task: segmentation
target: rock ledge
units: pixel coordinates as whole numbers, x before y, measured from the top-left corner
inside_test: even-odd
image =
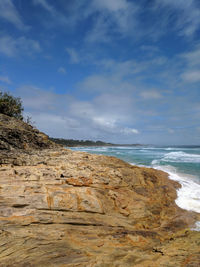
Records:
[[[157,170],[132,166],[116,158],[77,152],[61,148],[57,149],[0,152],[0,266],[85,266],[89,267],[122,266],[146,267],[175,266],[200,266],[199,246],[200,233],[189,230],[199,215],[191,212],[187,212],[175,206],[176,190],[180,185],[175,182],[169,180],[166,173]]]

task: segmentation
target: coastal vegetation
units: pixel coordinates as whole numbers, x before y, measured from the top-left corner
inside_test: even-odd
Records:
[[[8,116],[13,117],[17,119],[23,120],[23,116],[22,113],[24,109],[22,105],[22,103],[21,98],[12,96],[12,95],[6,92],[4,92],[4,93],[0,91],[0,113]]]
[[[52,138],[51,136],[50,140],[56,143],[61,145],[70,147],[83,146],[143,146],[145,145],[137,144],[116,144],[108,142],[99,141],[87,140],[80,140],[72,139],[56,138]]]
[[[115,144],[109,143],[108,143],[100,141],[83,140],[66,139],[60,138],[50,138],[50,140],[58,144],[62,144],[61,145],[73,147],[74,146],[111,146]]]

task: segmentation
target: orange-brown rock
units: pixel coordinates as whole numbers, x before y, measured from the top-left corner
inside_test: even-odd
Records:
[[[177,189],[180,184],[169,180],[166,173],[152,169],[136,167],[115,158],[62,149],[50,150],[14,151],[0,152],[0,266],[54,266],[67,267],[71,266],[104,267],[112,266],[156,267],[187,267],[200,266],[200,232],[190,230],[200,215],[191,212],[187,212],[177,207],[175,203]]]

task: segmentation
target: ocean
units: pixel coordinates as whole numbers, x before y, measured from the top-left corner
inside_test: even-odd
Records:
[[[181,184],[181,188],[177,190],[177,195],[176,204],[183,209],[200,213],[200,147],[189,146],[185,147],[165,147],[143,146],[114,146],[110,147],[75,147],[71,148],[72,150],[89,152],[90,153],[114,156],[119,158],[134,165],[149,167],[165,171],[169,174],[169,178],[178,182]],[[200,222],[197,221],[195,230],[200,231]]]

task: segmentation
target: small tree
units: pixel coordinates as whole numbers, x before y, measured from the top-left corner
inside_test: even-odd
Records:
[[[20,98],[13,97],[13,96],[8,93],[5,92],[5,93],[0,92],[0,113],[7,115],[11,117],[14,117],[18,119],[23,120],[23,116],[22,114],[23,110],[24,110],[22,106],[22,102]]]
[[[28,124],[34,128],[35,128],[35,121],[33,121],[31,116],[26,116],[28,117],[24,117],[24,122]]]

